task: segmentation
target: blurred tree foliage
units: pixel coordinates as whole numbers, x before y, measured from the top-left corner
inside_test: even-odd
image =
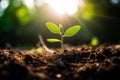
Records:
[[[0,0],[0,47],[2,47],[6,45],[6,43],[11,43],[9,44],[17,46],[26,45],[35,45],[38,41],[38,35],[41,34],[45,37],[44,38],[51,36],[55,36],[46,31],[45,22],[48,21],[52,21],[58,23],[59,20],[58,19],[57,15],[53,14],[51,10],[49,10],[49,6],[46,6],[46,4],[41,6],[34,5],[34,7],[32,8],[28,8],[23,2],[23,0]],[[83,9],[79,8],[79,11],[72,17],[68,16],[63,18],[67,18],[70,20],[62,20],[65,22],[63,23],[65,26],[69,26],[75,24],[80,24],[83,26],[83,30],[75,37],[65,42],[70,42],[73,44],[77,44],[84,43],[86,40],[86,43],[89,43],[91,38],[95,36],[102,42],[119,42],[120,40],[120,0],[118,4],[112,4],[110,1],[112,0],[84,0],[84,1],[86,5]],[[7,1],[2,3],[2,1]],[[34,4],[36,0],[34,0]],[[74,38],[74,43],[73,41]],[[8,3],[8,7],[7,5]]]

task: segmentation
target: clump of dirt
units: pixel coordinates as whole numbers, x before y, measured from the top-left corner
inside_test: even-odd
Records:
[[[38,53],[37,54],[32,51],[28,50],[0,50],[0,80],[120,80],[120,45],[118,44],[116,45],[110,45],[104,46],[106,45],[101,45],[97,47],[92,47],[88,45],[84,45],[79,47],[68,48],[66,49],[64,54],[60,54],[58,49],[57,51],[53,53],[49,53],[45,51]]]

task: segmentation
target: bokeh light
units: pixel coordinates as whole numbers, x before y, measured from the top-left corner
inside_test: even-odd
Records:
[[[0,8],[5,9],[7,8],[9,4],[9,0],[2,0],[0,3]]]
[[[14,7],[19,7],[21,4],[22,3],[21,0],[13,0],[13,3]]]
[[[93,37],[91,40],[91,43],[89,43],[93,46],[97,46],[99,43],[99,41],[97,37]]]
[[[120,1],[120,0],[111,0],[111,3],[116,4],[118,4]]]
[[[34,6],[34,0],[28,0],[30,1],[26,0],[23,0],[23,3],[29,8],[33,8]]]
[[[9,0],[1,0],[0,3],[0,17],[2,17],[2,15],[3,15],[5,10],[9,5]]]

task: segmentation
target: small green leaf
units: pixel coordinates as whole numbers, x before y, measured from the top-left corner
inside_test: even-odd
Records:
[[[73,36],[79,31],[81,27],[79,26],[73,26],[71,27],[65,31],[64,35],[62,36],[65,37],[69,37]]]
[[[62,33],[64,32],[63,28],[63,25],[61,24],[59,24],[59,28],[61,34]]]
[[[46,25],[49,30],[53,33],[59,33],[59,27],[55,24],[51,22],[47,22]]]
[[[46,40],[49,42],[61,42],[61,40],[55,38],[51,38]]]

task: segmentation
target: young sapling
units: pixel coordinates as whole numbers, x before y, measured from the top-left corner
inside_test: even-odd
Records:
[[[63,26],[64,25],[60,24],[58,26],[55,24],[51,22],[46,22],[46,25],[49,31],[55,34],[59,34],[60,35],[60,39],[56,38],[50,38],[46,40],[49,42],[59,42],[61,45],[61,49],[62,51],[60,52],[64,53],[64,39],[62,38],[67,37],[71,37],[78,33],[79,29],[80,31],[81,26],[77,25],[73,26],[69,28],[65,31],[64,30]]]

